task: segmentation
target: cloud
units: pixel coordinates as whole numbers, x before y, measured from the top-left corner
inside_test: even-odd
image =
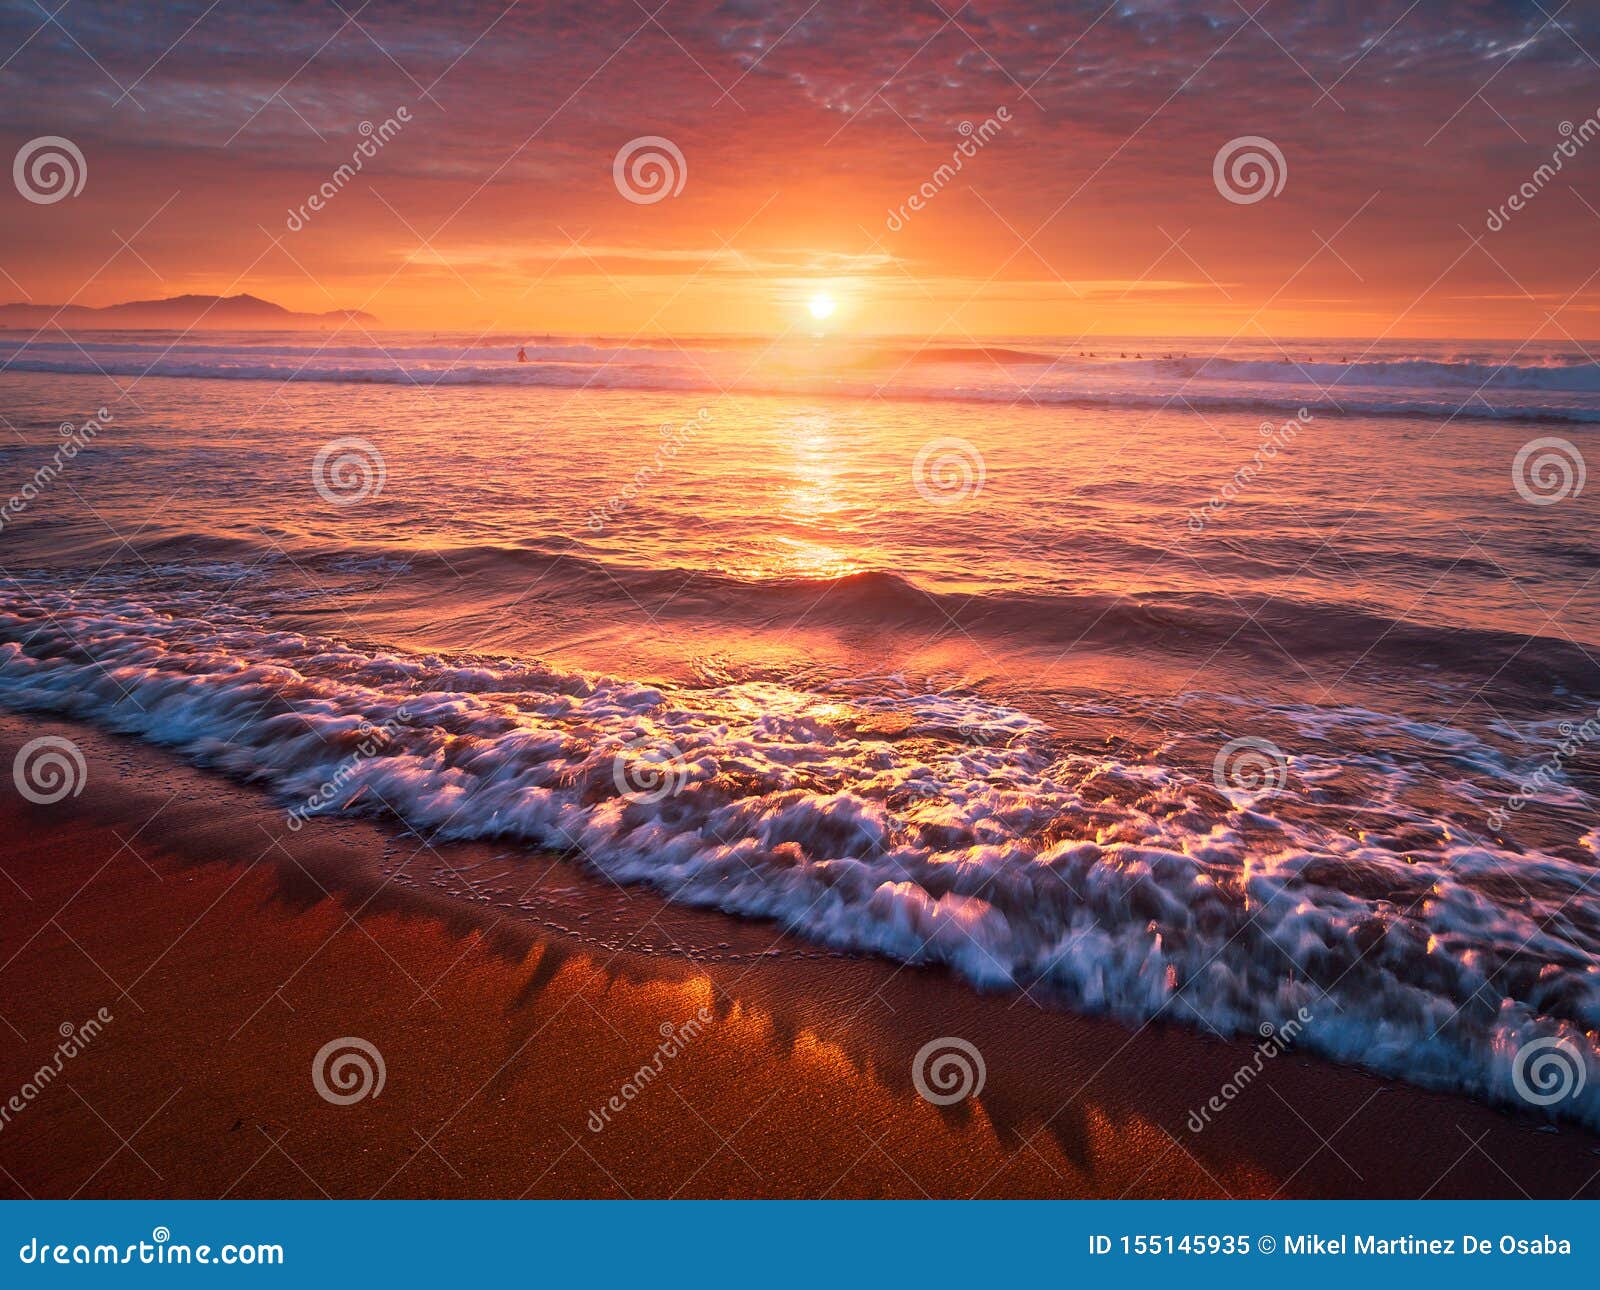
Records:
[[[597,274],[704,282],[813,275],[894,281],[909,273],[963,299],[978,293],[998,305],[1039,284],[1103,284],[1080,294],[1110,311],[1115,299],[1210,292],[1223,318],[1297,298],[1355,298],[1396,314],[1458,256],[1465,237],[1559,140],[1558,126],[1600,110],[1590,55],[1600,55],[1600,14],[1489,0],[1461,4],[1223,3],[972,3],[959,10],[923,0],[675,3],[385,4],[359,9],[312,3],[126,5],[78,0],[51,22],[31,3],[0,4],[7,145],[46,133],[71,136],[89,156],[91,183],[70,209],[0,205],[1,265],[37,298],[151,293],[151,274],[189,282],[267,273],[312,304],[380,289],[404,317],[428,267],[501,280],[580,262]],[[1583,279],[1572,257],[1593,236],[1600,193],[1600,152],[1495,241],[1452,267],[1439,290],[1521,319],[1505,277],[1544,296]],[[293,244],[251,268],[267,236],[359,143],[361,122],[385,119],[403,104],[415,120]],[[670,137],[688,160],[683,195],[649,207],[620,200],[610,177],[617,148],[644,133]],[[1283,195],[1247,208],[1220,199],[1211,162],[1221,144],[1244,134],[1268,134],[1288,159]],[[1005,106],[1011,122],[915,220],[892,232],[884,221],[961,143],[963,127]],[[1133,286],[1182,233],[1183,279]],[[117,242],[178,192],[138,242],[143,266]],[[1096,321],[1082,310],[1058,315],[1064,331]]]

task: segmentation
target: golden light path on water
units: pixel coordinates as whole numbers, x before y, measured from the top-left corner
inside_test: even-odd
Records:
[[[1594,715],[1600,602],[1582,594],[1600,538],[1593,508],[1562,506],[1559,531],[1511,485],[1510,462],[1548,425],[1484,416],[1440,417],[1261,407],[1295,376],[1269,354],[1229,358],[1225,378],[1136,353],[1125,368],[1055,350],[1047,371],[1014,347],[948,352],[553,344],[526,364],[445,349],[417,336],[378,354],[347,346],[266,401],[249,373],[309,362],[293,342],[192,345],[160,361],[211,370],[213,379],[153,378],[73,467],[72,485],[95,506],[39,508],[6,525],[9,566],[27,588],[0,615],[5,701],[115,726],[303,800],[335,772],[361,722],[396,730],[329,810],[397,802],[411,827],[532,847],[572,846],[613,879],[785,926],[822,945],[945,965],[973,982],[1135,1022],[1176,1012],[1234,1034],[1336,993],[1338,1006],[1304,1040],[1314,1051],[1427,1083],[1507,1096],[1506,1053],[1525,1040],[1562,1037],[1592,1053],[1580,1029],[1600,1005],[1600,911],[1587,887],[1600,837],[1583,780],[1507,808],[1561,731]],[[32,451],[116,393],[97,372],[0,374],[0,396]],[[1351,403],[1449,401],[1456,386],[1394,394],[1396,379],[1478,380],[1481,361],[1436,354],[1377,368]],[[1581,415],[1580,369],[1522,370],[1514,396]],[[1191,377],[1220,402],[1193,409],[1136,397]],[[737,381],[754,371],[805,387],[756,393]],[[881,395],[824,393],[832,379],[882,383]],[[194,480],[177,506],[150,508],[170,479]],[[637,775],[665,791],[618,795],[617,778]],[[110,370],[129,357],[110,346],[90,357]]]

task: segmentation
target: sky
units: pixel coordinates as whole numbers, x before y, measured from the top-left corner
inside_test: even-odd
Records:
[[[298,310],[366,309],[386,327],[621,336],[829,331],[965,336],[1136,334],[1593,339],[1600,329],[1600,133],[1600,28],[1600,5],[1551,0],[1341,4],[1309,0],[1090,3],[605,0],[545,4],[223,0],[157,4],[3,0],[0,7],[0,144],[9,158],[42,136],[68,139],[84,159],[82,191],[46,203],[0,188],[0,298],[93,305],[187,293],[253,293]],[[639,138],[671,167],[666,190],[614,163]],[[1237,139],[1267,161],[1265,188],[1215,165]],[[820,295],[837,305],[823,324],[806,307]]]

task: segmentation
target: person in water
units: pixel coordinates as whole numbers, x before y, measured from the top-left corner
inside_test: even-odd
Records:
[[[519,363],[523,363],[527,362],[526,352],[525,347],[520,347],[517,354],[517,360]]]

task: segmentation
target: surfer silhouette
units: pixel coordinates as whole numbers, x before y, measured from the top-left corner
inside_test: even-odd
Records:
[[[526,352],[525,348],[519,348],[517,355],[517,360],[519,363],[523,363],[527,362]]]

